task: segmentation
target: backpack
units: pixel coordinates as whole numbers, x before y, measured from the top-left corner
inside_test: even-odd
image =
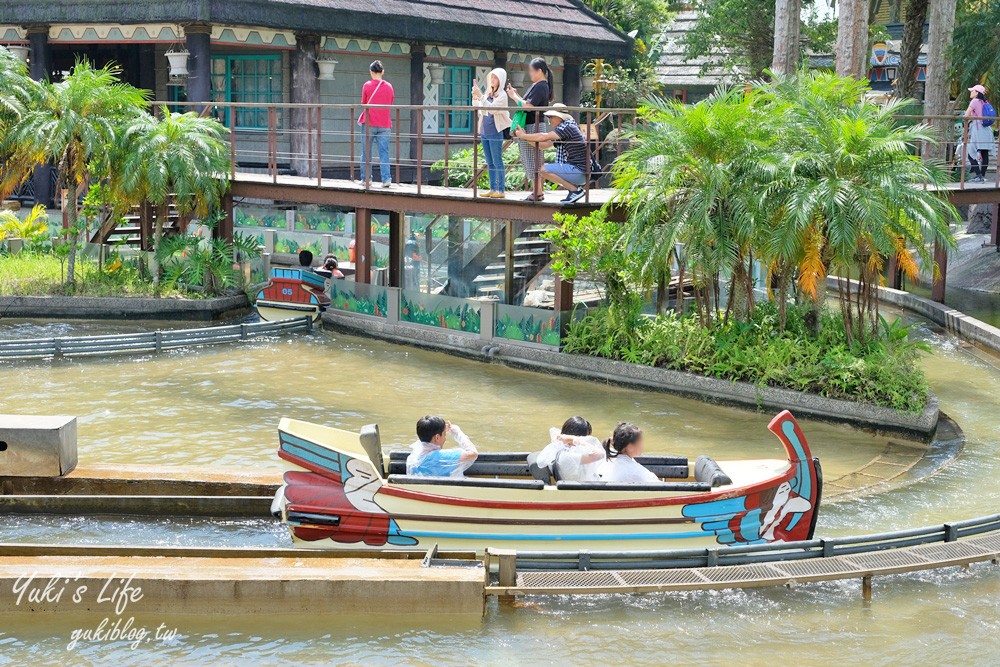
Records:
[[[982,112],[982,116],[991,120],[982,120],[982,125],[985,127],[991,127],[994,123],[994,119],[997,115],[995,110],[989,102],[984,100],[983,108]]]

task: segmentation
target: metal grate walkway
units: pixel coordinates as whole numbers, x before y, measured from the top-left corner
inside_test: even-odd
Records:
[[[968,565],[973,563],[991,561],[996,565],[1000,560],[1000,532],[959,540],[825,557],[804,558],[765,563],[658,569],[529,571],[516,573],[516,582],[513,586],[491,585],[486,587],[486,594],[503,596],[534,595],[637,593],[763,587],[848,579],[863,579],[866,599],[870,599],[872,577]]]

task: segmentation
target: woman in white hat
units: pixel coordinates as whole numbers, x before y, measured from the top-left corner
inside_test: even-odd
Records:
[[[482,107],[479,116],[479,132],[488,169],[490,190],[481,196],[495,198],[504,198],[506,177],[503,156],[504,133],[511,127],[512,120],[508,110],[508,97],[505,91],[507,75],[503,68],[494,68],[487,77],[487,91],[481,92],[477,84],[472,87],[473,106]]]
[[[986,101],[985,88],[978,84],[968,89],[971,99],[965,114],[967,121],[968,132],[966,150],[971,167],[972,178],[968,182],[984,183],[989,161],[989,154],[994,145],[993,120],[985,121],[980,118],[988,115],[987,106],[991,112],[992,108]]]

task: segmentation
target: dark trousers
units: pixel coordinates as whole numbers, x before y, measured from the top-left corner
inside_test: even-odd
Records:
[[[981,149],[978,152],[981,159],[977,160],[970,155],[969,160],[971,164],[971,174],[985,178],[989,162],[989,150]]]

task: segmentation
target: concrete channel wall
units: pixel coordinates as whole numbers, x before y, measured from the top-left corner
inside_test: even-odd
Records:
[[[0,318],[88,319],[123,319],[204,321],[223,320],[246,315],[250,310],[250,304],[246,294],[240,294],[202,299],[187,299],[119,297],[49,296],[0,296]]]
[[[1000,353],[1000,329],[966,314],[949,306],[900,290],[883,287],[878,287],[878,298],[882,302],[915,313],[943,327],[948,331],[964,339],[978,344],[991,351]],[[836,289],[842,279],[835,277],[829,277],[827,283],[830,288]],[[853,290],[857,282],[852,280],[851,285]]]
[[[566,354],[541,346],[525,345],[486,336],[444,330],[330,309],[323,315],[323,322],[327,328],[450,353],[481,361],[501,363],[513,367],[601,382],[667,392],[706,401],[763,411],[791,410],[794,414],[830,422],[843,423],[878,433],[895,435],[926,442],[932,440],[939,418],[938,402],[933,396],[922,413],[914,414],[877,406],[821,397],[814,394],[729,381],[591,356]]]

